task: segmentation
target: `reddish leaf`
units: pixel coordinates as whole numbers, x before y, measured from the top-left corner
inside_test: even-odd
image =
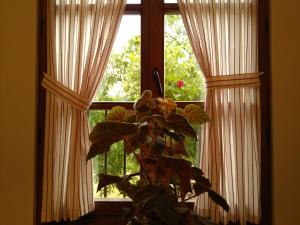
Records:
[[[99,181],[97,191],[99,191],[104,187],[108,185],[117,183],[123,180],[122,179],[122,178],[118,176],[109,175],[105,174],[101,174],[97,175],[99,176]]]
[[[108,122],[102,122],[97,124],[92,131],[90,135],[91,146],[89,151],[87,157],[88,160],[94,157],[98,154],[102,154],[110,150],[110,145],[121,140],[130,135],[133,135],[137,133],[138,129],[138,125],[136,124],[127,123],[111,121],[106,121]]]
[[[134,135],[128,136],[124,142],[124,148],[127,154],[129,154],[135,151],[138,147],[138,143],[139,135],[138,134]]]
[[[145,112],[151,109],[157,108],[157,104],[153,98],[152,97],[152,91],[148,90],[144,91],[141,97],[134,105],[134,109],[140,112]]]
[[[173,113],[175,114],[171,114],[168,116],[166,121],[167,123],[166,127],[173,130],[177,133],[180,133],[194,138],[197,139],[197,136],[195,130],[193,129],[185,118],[185,117],[179,114]]]
[[[189,161],[182,159],[170,157],[160,156],[158,164],[159,164],[159,168],[162,172],[163,170],[162,176],[159,177],[164,180],[164,186],[169,185],[171,180],[172,176],[178,176],[180,180],[180,188],[182,201],[185,197],[186,193],[187,193],[192,190],[191,189],[190,185],[191,171],[191,165]]]
[[[185,146],[183,142],[175,142],[175,141],[171,143],[171,146],[166,148],[168,152],[168,154],[172,154],[177,155],[175,154],[181,155],[188,156],[188,154],[186,150]]]
[[[204,174],[202,170],[200,168],[193,166],[191,167],[192,171],[192,179],[196,180],[197,182],[197,180],[202,178]]]
[[[229,206],[226,200],[220,195],[214,191],[213,190],[209,190],[209,192],[208,193],[210,198],[217,204],[221,206],[224,210],[228,212],[229,210]]]
[[[145,158],[141,161],[143,165],[143,168],[146,170],[143,172],[146,172],[148,176],[149,177],[152,184],[156,182],[157,176],[157,160],[153,158]]]

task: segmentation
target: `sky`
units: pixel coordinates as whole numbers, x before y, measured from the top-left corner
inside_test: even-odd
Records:
[[[117,52],[121,52],[123,47],[128,43],[129,39],[133,37],[133,36],[140,35],[141,32],[140,15],[123,15],[119,29],[118,33],[113,46],[112,53]]]

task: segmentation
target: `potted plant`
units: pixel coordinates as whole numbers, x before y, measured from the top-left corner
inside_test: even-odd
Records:
[[[229,206],[224,198],[211,189],[211,183],[204,175],[201,169],[192,165],[186,158],[187,154],[184,144],[185,137],[188,136],[197,139],[197,135],[191,124],[203,124],[209,120],[208,116],[200,106],[193,104],[189,104],[183,109],[176,107],[176,103],[172,99],[152,98],[152,92],[148,90],[143,93],[141,97],[134,105],[134,111],[129,111],[124,108],[119,106],[115,107],[108,113],[107,120],[99,123],[95,126],[90,135],[91,146],[87,158],[88,160],[99,154],[103,154],[109,151],[111,145],[116,142],[123,141],[125,149],[127,154],[133,154],[141,167],[140,173],[128,174],[123,177],[105,174],[99,174],[99,178],[98,191],[108,185],[115,184],[120,191],[132,199],[133,206],[128,223],[128,225],[191,225],[214,224],[197,215],[187,206],[186,201],[191,198],[207,192],[209,197],[227,211],[229,210]],[[139,176],[138,182],[134,184],[131,181],[134,176]]]

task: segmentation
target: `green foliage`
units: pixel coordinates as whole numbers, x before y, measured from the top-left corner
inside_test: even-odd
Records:
[[[173,99],[177,101],[188,101],[203,100],[205,91],[204,84],[204,79],[194,55],[183,24],[181,17],[178,15],[166,15],[165,18],[165,25],[166,29],[165,36],[165,96]],[[180,88],[176,85],[179,80],[183,81],[184,85]]]
[[[107,64],[106,72],[102,81],[101,86],[98,92],[95,100],[102,101],[135,101],[139,98],[140,94],[140,42],[141,44],[140,36],[136,36],[129,40],[128,44],[124,48],[122,52],[115,53],[111,54],[108,65]],[[109,95],[109,90],[113,88],[117,83],[121,84],[125,94],[122,95],[112,96]]]
[[[204,79],[194,55],[181,18],[179,15],[167,15],[165,18],[165,51],[164,55],[165,59],[165,96],[178,101],[188,101],[203,100],[205,92]],[[140,36],[135,36],[129,40],[123,51],[111,54],[104,78],[95,100],[102,101],[136,101],[140,95],[140,77],[141,59],[140,55],[141,51],[141,40]],[[122,95],[113,96],[109,95],[109,91],[113,88],[116,83],[119,83],[124,91]],[[184,85],[180,88],[176,85],[179,80],[183,81]]]

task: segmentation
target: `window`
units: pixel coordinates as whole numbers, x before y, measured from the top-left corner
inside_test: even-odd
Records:
[[[181,107],[191,101],[201,104],[200,101],[204,99],[205,90],[203,77],[193,53],[179,11],[176,1],[165,1],[164,4],[161,0],[147,1],[141,1],[133,0],[127,2],[126,10],[123,16],[104,77],[95,98],[89,114],[90,127],[93,127],[96,123],[105,120],[106,113],[114,106],[121,105],[129,109],[132,109],[133,104],[144,90],[150,89],[155,97],[169,97],[177,101],[177,104]],[[97,156],[94,160],[93,164],[94,168],[93,174],[94,178],[94,197],[121,198],[124,196],[114,187],[104,189],[103,191],[96,193],[97,177],[98,172],[116,175],[122,175],[128,172],[134,172],[140,169],[133,156],[127,157],[123,149],[123,144],[121,142],[113,145],[108,153],[102,156]],[[196,157],[198,145],[196,141],[187,138],[187,148],[191,156],[191,160],[196,163]]]
[[[138,21],[140,29],[140,55],[136,56],[141,58],[135,66],[139,67],[139,78],[134,80],[139,82],[138,88],[140,92],[147,89],[151,89],[156,97],[161,95],[158,88],[157,80],[153,79],[152,75],[154,67],[158,69],[160,79],[165,96],[170,97],[174,96],[168,96],[168,90],[175,89],[178,81],[173,79],[168,68],[173,69],[167,64],[171,62],[167,60],[167,41],[166,36],[173,34],[171,33],[165,34],[172,29],[167,27],[166,20],[173,19],[180,23],[175,17],[180,18],[178,7],[175,0],[160,0],[127,0],[127,5],[124,20],[127,18]],[[262,213],[262,224],[270,224],[271,218],[271,197],[270,193],[271,187],[270,177],[271,172],[270,123],[270,101],[269,84],[270,80],[269,69],[268,16],[268,5],[267,1],[258,1],[259,47],[259,63],[260,71],[265,71],[262,81],[262,123]],[[40,17],[39,53],[38,62],[39,80],[38,84],[39,92],[38,108],[37,147],[37,198],[36,202],[37,208],[36,217],[39,221],[42,199],[42,194],[43,145],[45,113],[45,91],[40,85],[43,76],[43,72],[47,71],[46,42],[46,1],[40,1],[39,8]],[[95,114],[97,120],[103,119],[107,111],[116,105],[122,105],[127,108],[131,108],[133,99],[125,98],[120,94],[120,98],[114,101],[108,98],[95,99],[91,107],[90,114]],[[200,105],[204,94],[202,90],[200,97],[189,99],[181,98],[182,94],[175,97],[179,106],[183,106],[188,101],[195,101]],[[121,173],[131,168],[128,164],[121,164],[122,168],[118,171]],[[113,211],[119,213],[124,205],[118,203],[118,209]],[[187,80],[181,79],[184,82],[178,85],[187,88]],[[118,158],[123,159],[124,154],[120,150]],[[117,82],[116,91],[121,84]],[[182,56],[188,56],[184,52]],[[133,98],[131,94],[127,96]],[[108,207],[109,214],[111,209]],[[107,157],[108,162],[111,159]],[[96,211],[98,209],[96,203]],[[203,78],[200,75],[199,79]],[[107,168],[108,173],[110,168]],[[113,91],[108,93],[114,93]],[[104,96],[109,97],[109,95]]]

